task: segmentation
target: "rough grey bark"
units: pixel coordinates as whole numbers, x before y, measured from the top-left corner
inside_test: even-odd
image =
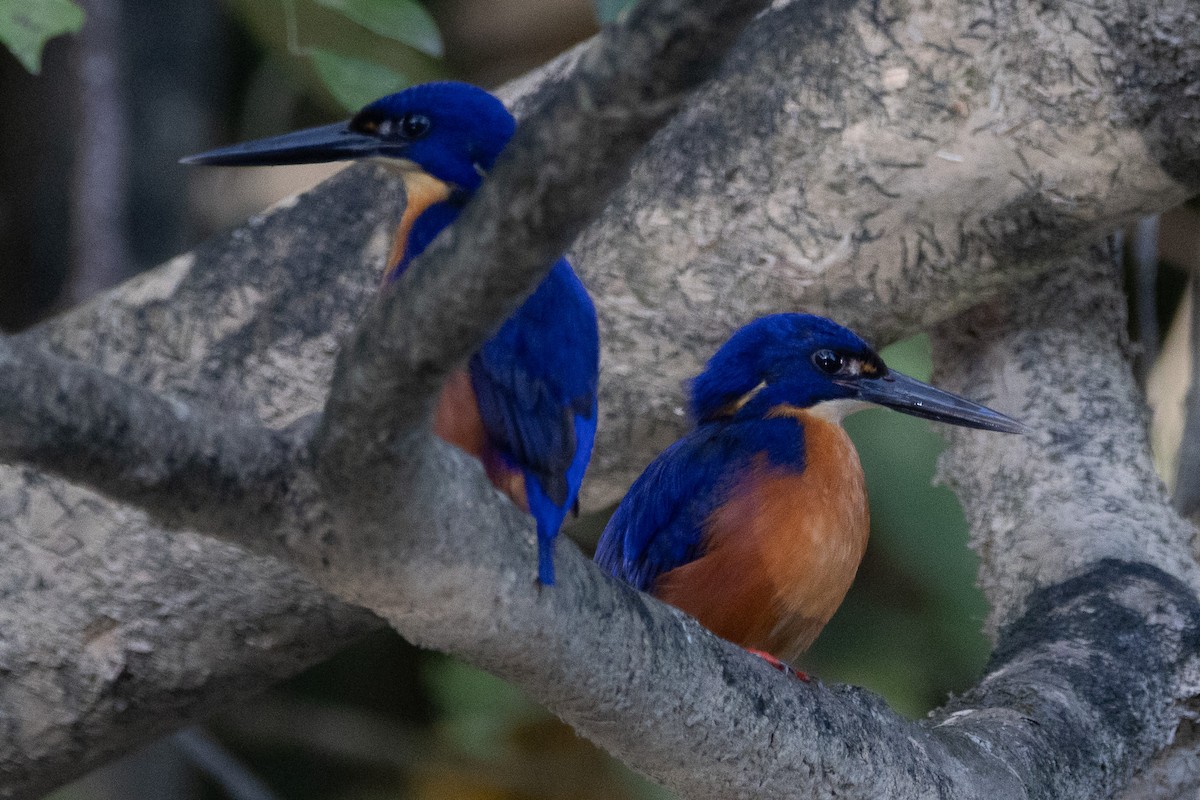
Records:
[[[607,213],[576,242],[577,260],[602,309],[605,375],[630,379],[606,382],[596,456],[584,500],[613,502],[655,453],[675,439],[683,426],[678,387],[737,325],[762,312],[802,309],[827,313],[882,343],[926,327],[1052,267],[1068,243],[1093,241],[1122,222],[1174,205],[1196,191],[1200,13],[1195,4],[1177,1],[1052,3],[978,0],[924,4],[882,0],[814,13],[805,3],[779,3],[747,33],[756,46],[737,50],[721,73],[651,144]]]
[[[5,671],[0,693],[4,717],[0,750],[0,795],[34,797],[105,759],[225,704],[238,702],[332,654],[381,623],[371,614],[336,603],[286,565],[194,535],[168,535],[143,513],[51,476],[20,467],[0,467],[0,584],[6,588],[0,610],[0,652]],[[367,272],[382,269],[388,243],[382,231],[402,208],[403,193],[379,182],[367,196],[349,175],[325,184],[328,205],[306,198],[278,210],[23,336],[17,346],[35,346],[235,420],[284,426],[321,405],[340,331],[346,330],[373,292]],[[8,370],[2,380],[29,390],[33,376]],[[0,440],[12,435],[17,420],[5,415]],[[354,278],[339,279],[343,262],[355,265]]]
[[[885,339],[938,321],[1050,269],[1066,269],[1061,256],[1108,227],[1169,205],[1200,187],[1194,82],[1200,50],[1196,11],[1186,1],[1032,6],[1010,3],[856,4],[830,8],[781,1],[751,27],[733,60],[643,152],[625,189],[574,247],[575,260],[598,299],[605,344],[602,432],[588,503],[608,501],[680,427],[678,382],[735,326],[760,313],[800,306],[825,311]],[[418,433],[388,445],[396,461],[361,477],[353,517],[329,505],[300,449],[271,530],[222,531],[296,558],[326,588],[377,611],[412,640],[448,650],[517,680],[554,710],[642,770],[693,796],[841,794],[876,797],[881,780],[895,795],[995,796],[1018,780],[1030,795],[1090,797],[1111,793],[1165,743],[1189,689],[1195,608],[1189,593],[1164,575],[1088,553],[1058,573],[989,564],[987,577],[1001,623],[1020,619],[1001,640],[996,672],[958,710],[982,709],[921,728],[899,722],[863,692],[788,684],[680,615],[604,579],[569,546],[560,547],[560,587],[535,592],[531,526],[484,485],[478,465]],[[378,173],[360,168],[244,230],[29,337],[155,391],[282,427],[321,407],[337,340],[369,296],[400,197]],[[195,573],[216,586],[254,586],[256,600],[236,609],[253,623],[273,621],[269,599],[295,592],[338,639],[370,624],[317,594],[274,562],[249,560],[213,543],[152,532],[122,538],[132,513],[41,475],[6,473],[18,497],[4,539],[32,552],[54,595],[51,614],[21,569],[0,564],[23,611],[4,632],[38,618],[60,657],[22,660],[22,685],[100,686],[84,732],[59,723],[34,738],[23,715],[5,736],[9,792],[25,793],[95,752],[97,739],[117,748],[178,696],[198,705],[221,699],[251,643],[229,640],[232,600],[213,621],[190,617],[208,648],[187,652],[166,623],[137,638],[156,588]],[[97,510],[90,524],[115,534],[72,560],[40,549],[50,523],[30,510],[55,491]],[[1130,521],[1148,513],[1164,527],[1130,524],[1122,559],[1143,562],[1136,537],[1157,566],[1190,580],[1191,566],[1181,553],[1159,559],[1164,544],[1185,538],[1150,490],[1117,494]],[[150,649],[137,669],[108,684],[80,645],[102,599],[118,622],[109,640],[120,655]],[[277,637],[281,673],[310,657],[299,620]],[[184,657],[225,669],[185,687],[168,678]],[[1062,749],[1110,717],[1131,723],[1076,750]],[[1094,463],[1051,458],[1069,477],[1122,456],[1102,448]],[[972,508],[990,518],[1021,498],[982,493]],[[1043,531],[1032,525],[1001,540],[1036,555]],[[86,577],[96,564],[113,566],[87,594],[55,571]],[[545,73],[549,86],[588,53],[586,48]],[[117,713],[113,683],[135,700],[133,713]],[[12,643],[13,663],[40,651],[35,641]],[[93,534],[68,516],[62,526],[90,545]],[[1136,463],[1121,472],[1140,487],[1152,486]],[[1036,726],[1003,708],[1016,696]],[[62,692],[65,717],[78,713],[73,692]],[[1138,658],[1136,671],[1094,669]],[[181,541],[195,548],[192,561],[176,561]],[[287,434],[302,442],[312,429],[301,424]],[[605,621],[591,637],[581,619]],[[1072,387],[1071,359],[1058,374]],[[987,547],[999,533],[976,530]]]
[[[971,541],[981,560],[980,582],[991,604],[986,628],[994,638],[1021,614],[1037,617],[1029,608],[1041,589],[1083,572],[1103,558],[1151,564],[1185,579],[1193,593],[1200,584],[1194,557],[1198,531],[1173,513],[1170,500],[1150,461],[1147,427],[1148,415],[1131,368],[1133,357],[1125,337],[1126,317],[1116,262],[1098,245],[1088,256],[1062,261],[1060,270],[938,328],[934,340],[935,377],[940,383],[1013,410],[1038,432],[1030,437],[1001,437],[980,448],[977,436],[947,428],[950,446],[941,460],[940,475],[960,496],[971,527]],[[1200,743],[1192,731],[1200,688],[1200,639],[1187,644],[1186,665],[1160,707],[1158,741],[1173,744],[1155,768],[1146,770],[1123,796],[1137,798],[1194,796],[1200,789]],[[1111,709],[1088,726],[1092,737],[1125,736]],[[1124,681],[1143,670],[1126,656],[1106,667]]]
[[[1173,511],[1167,492],[1153,469],[1148,442],[1148,415],[1129,362],[1125,307],[1112,260],[1100,246],[1087,257],[1064,258],[1055,271],[934,331],[935,378],[942,384],[1011,411],[1036,430],[1028,437],[994,437],[982,448],[978,439],[949,428],[945,433],[952,446],[943,457],[941,475],[960,497],[972,531],[972,545],[981,557],[980,584],[991,602],[986,629],[993,635],[1025,611],[1025,600],[1035,589],[1057,583],[1103,558],[1148,562],[1200,588],[1200,577],[1193,554],[1197,531]]]

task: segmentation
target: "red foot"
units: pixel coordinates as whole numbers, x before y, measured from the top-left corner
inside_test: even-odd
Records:
[[[759,650],[748,648],[744,648],[750,653],[759,657],[765,661],[771,666],[782,673],[807,683],[811,680],[807,674],[792,667],[769,653]]]

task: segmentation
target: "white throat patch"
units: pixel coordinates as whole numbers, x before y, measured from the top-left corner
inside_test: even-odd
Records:
[[[839,399],[820,402],[806,409],[807,413],[832,423],[840,425],[843,419],[850,414],[873,407],[872,403],[856,399]]]

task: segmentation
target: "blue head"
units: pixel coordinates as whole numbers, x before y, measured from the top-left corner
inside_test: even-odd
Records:
[[[419,170],[468,193],[476,189],[515,131],[515,120],[499,100],[482,89],[460,82],[437,82],[416,86],[371,102],[348,121],[226,147],[183,159],[184,163],[235,166],[313,163],[375,157],[393,161],[400,170]]]
[[[510,140],[515,130],[515,120],[500,101],[488,92],[468,84],[456,82],[441,82],[421,85],[374,101],[356,114],[347,125],[350,130],[372,139],[379,155],[411,162],[438,179],[468,191],[474,190]]]
[[[866,404],[882,405],[913,415],[969,427],[1006,432],[1026,432],[1024,425],[1002,414],[889,369],[877,353],[859,335],[827,319],[807,314],[790,313],[765,316],[741,328],[721,347],[691,384],[691,411],[700,423],[726,418],[747,419],[764,418],[780,407],[809,408],[831,401],[847,401],[843,409]]]

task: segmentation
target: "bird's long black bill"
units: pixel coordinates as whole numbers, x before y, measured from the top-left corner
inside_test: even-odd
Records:
[[[246,142],[185,157],[180,163],[191,165],[234,166],[260,166],[306,164],[348,160],[381,154],[385,145],[377,138],[350,130],[348,123],[342,122]]]
[[[1027,434],[1032,430],[1015,419],[951,393],[941,390],[898,372],[891,371],[881,378],[859,378],[852,384],[859,392],[860,399],[912,415],[936,421],[972,428],[999,432]]]

